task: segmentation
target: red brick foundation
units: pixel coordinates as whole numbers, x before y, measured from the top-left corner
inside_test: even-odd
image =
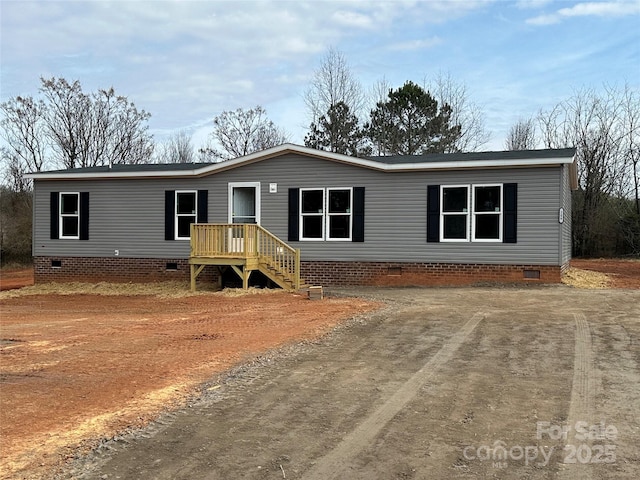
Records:
[[[106,281],[111,282],[129,282],[190,281],[190,273],[188,259],[161,259],[139,258],[109,257],[34,257],[34,264],[35,283],[50,282],[69,282],[73,281],[92,282]],[[217,269],[213,267],[206,267],[202,273],[198,276],[198,280],[211,281],[216,281],[218,277]]]
[[[561,266],[523,265],[462,264],[442,263],[414,263],[325,261],[303,262],[301,266],[301,276],[308,284],[328,286],[351,286],[355,285],[374,286],[440,286],[467,285],[485,283],[559,283],[561,279]]]
[[[326,286],[438,286],[467,285],[483,283],[560,283],[563,266],[471,264],[323,261],[303,261],[301,265],[301,275],[303,283]],[[189,281],[190,277],[188,259],[160,259],[112,257],[34,257],[36,283],[56,281],[64,282],[77,281],[145,282],[174,280]],[[199,281],[216,281],[218,277],[217,268],[209,266],[198,277]]]

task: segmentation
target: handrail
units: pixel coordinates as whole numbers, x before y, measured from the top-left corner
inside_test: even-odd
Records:
[[[240,258],[249,259],[257,258],[259,263],[264,267],[278,273],[293,285],[295,289],[300,289],[300,254],[299,249],[295,249],[261,226],[254,224],[191,224],[190,257]]]

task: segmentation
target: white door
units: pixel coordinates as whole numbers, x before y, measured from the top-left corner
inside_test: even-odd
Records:
[[[260,224],[260,182],[242,182],[240,183],[229,183],[229,223],[249,223]]]
[[[228,201],[229,209],[229,217],[228,222],[232,224],[260,224],[260,182],[229,183],[229,197]],[[230,237],[229,239],[231,251],[235,253],[244,252],[244,242],[242,230],[231,227],[229,233]]]

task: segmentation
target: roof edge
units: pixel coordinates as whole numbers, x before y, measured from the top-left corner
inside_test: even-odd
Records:
[[[574,162],[575,149],[558,149],[530,150],[531,157],[512,159],[490,159],[491,155],[505,152],[471,152],[488,158],[430,162],[400,163],[388,163],[368,158],[359,158],[337,153],[314,149],[308,147],[287,143],[281,145],[223,162],[209,164],[200,168],[159,171],[131,171],[127,172],[106,170],[102,172],[61,171],[51,172],[37,172],[26,174],[24,177],[35,180],[61,180],[140,178],[192,177],[201,177],[291,153],[382,171],[395,172],[480,168],[500,168],[570,164]],[[557,156],[536,156],[536,153],[557,151]]]

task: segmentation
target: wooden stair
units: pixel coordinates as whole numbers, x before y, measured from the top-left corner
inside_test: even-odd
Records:
[[[206,265],[216,265],[220,269],[226,266],[231,267],[243,281],[243,288],[247,289],[252,271],[259,271],[270,280],[285,290],[298,290],[309,286],[300,284],[300,250],[293,248],[259,225],[253,224],[191,224],[191,251],[189,261],[191,273],[191,289],[195,291],[197,277]]]

